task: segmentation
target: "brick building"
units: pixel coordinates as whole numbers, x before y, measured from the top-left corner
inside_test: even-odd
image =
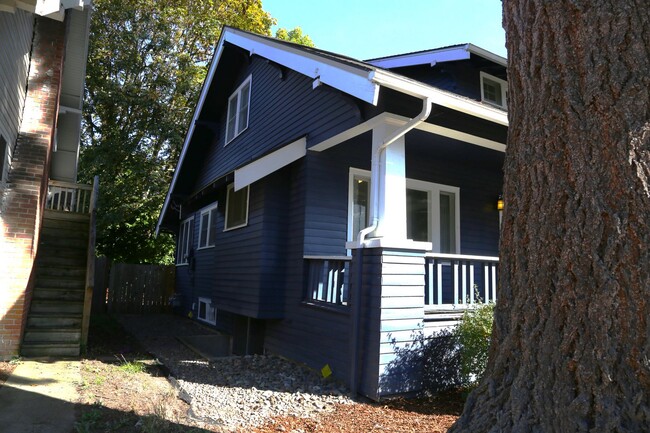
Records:
[[[0,0],[0,361],[19,355],[24,336],[36,278],[35,263],[48,194],[52,200],[51,180],[71,185],[75,183],[81,119],[81,113],[90,20],[90,0]]]

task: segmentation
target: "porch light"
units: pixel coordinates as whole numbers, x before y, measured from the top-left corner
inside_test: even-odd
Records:
[[[497,210],[502,211],[504,208],[504,202],[503,197],[501,194],[498,196],[497,205]]]

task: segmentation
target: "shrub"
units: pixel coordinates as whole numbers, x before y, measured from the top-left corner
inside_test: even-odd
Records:
[[[457,341],[460,347],[460,370],[463,378],[463,382],[470,384],[474,383],[481,379],[486,369],[493,323],[494,309],[494,303],[481,304],[475,308],[469,309],[464,313],[462,320],[454,331]]]

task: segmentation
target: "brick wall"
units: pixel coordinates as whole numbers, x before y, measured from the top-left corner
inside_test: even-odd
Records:
[[[4,268],[0,273],[0,361],[18,355],[21,340],[31,299],[33,272],[48,178],[53,138],[58,108],[65,40],[65,24],[46,18],[36,17],[24,112],[13,160],[9,171],[7,186],[0,209],[0,267]]]

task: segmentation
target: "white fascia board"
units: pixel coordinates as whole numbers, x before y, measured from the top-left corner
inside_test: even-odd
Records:
[[[427,64],[433,66],[438,63],[470,59],[470,52],[463,46],[459,47],[453,47],[442,49],[410,54],[400,55],[392,57],[368,61],[369,64],[387,69]]]
[[[199,99],[187,132],[182,149],[172,180],[171,184],[166,196],[156,227],[156,237],[159,233],[160,227],[163,218],[169,205],[171,195],[176,183],[178,176],[186,155],[189,144],[195,128],[195,124],[205,102],[209,88],[215,73],[216,67],[223,52],[223,45],[224,39],[222,34],[203,84]]]
[[[467,44],[465,49],[471,53],[489,60],[502,66],[507,67],[507,58],[501,56],[479,47],[472,44]]]
[[[376,70],[372,77],[373,81],[381,85],[421,99],[428,97],[435,104],[461,112],[499,124],[508,126],[507,112],[478,103],[435,88],[386,71]]]
[[[357,68],[298,49],[249,34],[241,33],[234,29],[226,29],[225,34],[225,40],[249,51],[251,55],[256,54],[311,78],[319,81],[371,104],[376,105],[378,100],[379,86],[373,83],[369,78],[371,72],[361,68]]]
[[[306,155],[306,139],[304,137],[256,160],[234,171],[234,190],[237,191],[249,185],[286,166]]]

